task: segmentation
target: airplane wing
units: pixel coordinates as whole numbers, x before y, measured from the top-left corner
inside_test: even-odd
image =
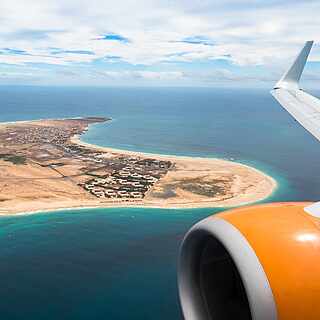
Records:
[[[305,45],[297,57],[294,62],[280,80],[275,86],[271,93],[274,97],[297,121],[316,138],[320,141],[320,100],[300,89],[299,85],[299,81],[305,65],[313,43],[313,41],[307,41]]]
[[[303,91],[299,86],[299,81],[314,41],[307,41],[289,69],[277,83],[271,93],[274,97],[298,122],[317,139],[320,141],[320,100],[313,96]],[[317,202],[304,208],[304,210],[313,216],[320,218],[320,202]]]

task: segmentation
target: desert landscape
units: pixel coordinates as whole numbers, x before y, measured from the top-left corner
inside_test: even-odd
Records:
[[[97,207],[137,206],[180,208],[185,207],[223,207],[240,205],[261,200],[269,196],[277,186],[275,180],[254,168],[234,162],[219,159],[183,157],[141,153],[96,146],[82,142],[79,137],[94,123],[110,121],[110,118],[89,117],[69,119],[25,121],[10,123],[1,123],[0,128],[0,214],[4,215],[69,208]]]

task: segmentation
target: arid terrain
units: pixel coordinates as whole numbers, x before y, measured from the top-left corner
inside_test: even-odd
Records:
[[[239,205],[264,199],[272,193],[276,186],[276,182],[272,178],[253,168],[234,162],[217,159],[168,156],[125,151],[91,145],[81,142],[78,137],[86,131],[90,124],[111,120],[106,118],[89,117],[79,119],[47,120],[28,121],[0,124],[0,214],[8,214],[50,210],[64,208],[123,206],[177,207],[210,207]]]

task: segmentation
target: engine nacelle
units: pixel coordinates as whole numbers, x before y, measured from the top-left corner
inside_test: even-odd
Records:
[[[276,319],[287,320],[311,320],[320,318],[320,219],[308,213],[304,210],[308,203],[277,203],[239,208],[211,216],[198,223],[188,232],[183,241],[180,254],[178,277],[178,282],[180,301],[185,320],[227,320],[231,319],[242,320],[252,319],[257,320],[272,320]]]

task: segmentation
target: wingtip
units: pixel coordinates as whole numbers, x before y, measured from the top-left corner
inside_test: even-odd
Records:
[[[281,78],[276,84],[273,89],[283,88],[293,90],[299,90],[299,82],[301,75],[303,71],[308,58],[310,52],[314,42],[313,40],[310,40],[306,41],[303,47],[294,61],[288,70]]]
[[[314,40],[309,40],[305,42],[305,46],[303,47],[308,48],[309,51],[309,53],[314,43]]]

